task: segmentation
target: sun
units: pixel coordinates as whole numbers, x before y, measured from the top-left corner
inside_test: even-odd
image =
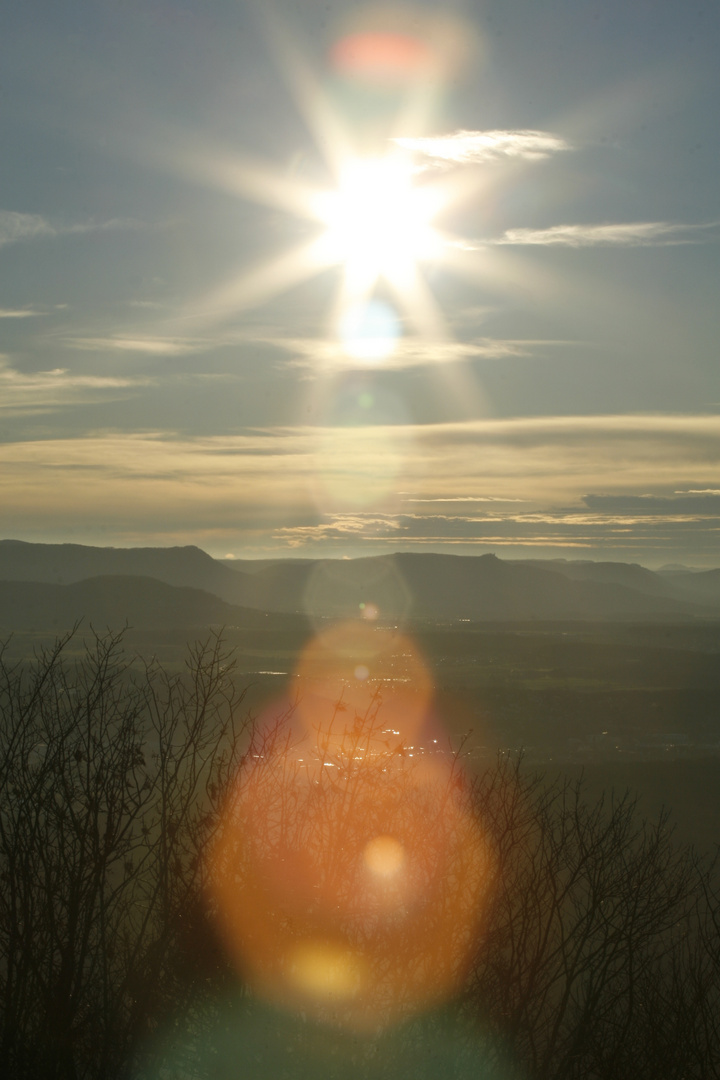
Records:
[[[374,155],[359,152],[359,144],[369,145],[340,118],[330,99],[296,49],[279,33],[275,42],[283,73],[287,75],[324,162],[325,184],[317,184],[231,152],[189,148],[183,163],[195,177],[213,186],[308,222],[311,230],[300,243],[226,281],[206,295],[186,316],[196,326],[236,317],[239,311],[255,307],[311,278],[334,271],[338,274],[338,287],[328,321],[334,339],[349,359],[380,360],[390,355],[400,338],[411,335],[428,342],[446,340],[445,320],[427,280],[426,269],[431,264],[450,262],[453,252],[451,240],[437,225],[456,196],[446,184],[415,166],[414,152],[393,135],[394,125],[389,123],[386,134],[373,136]],[[402,115],[414,116],[413,125],[421,125],[412,102],[414,82],[403,98]]]
[[[333,191],[319,193],[316,200],[316,216],[326,227],[323,243],[328,261],[344,268],[347,282],[359,289],[369,289],[381,278],[399,287],[411,276],[417,264],[437,258],[441,250],[440,238],[431,224],[440,208],[437,193],[414,183],[413,172],[407,160],[393,155],[380,158],[351,159],[341,168],[337,188]]]
[[[230,281],[204,299],[193,317],[197,323],[234,315],[308,279],[334,269],[339,272],[339,285],[329,322],[348,356],[355,359],[381,359],[392,351],[403,319],[426,340],[440,340],[444,334],[444,321],[424,276],[424,266],[448,259],[448,239],[435,225],[448,206],[448,190],[439,184],[419,179],[410,154],[392,147],[385,155],[362,157],[351,152],[335,155],[331,163],[332,186],[316,187],[282,175],[258,163],[248,163],[239,158],[205,157],[202,172],[205,179],[224,189],[305,220],[313,227],[311,238]],[[398,311],[387,319],[387,304],[373,295],[383,283],[389,288]],[[347,150],[349,140],[338,140]]]

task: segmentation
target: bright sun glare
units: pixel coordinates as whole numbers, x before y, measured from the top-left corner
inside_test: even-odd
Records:
[[[337,190],[317,195],[317,216],[328,227],[324,239],[330,261],[343,266],[350,281],[360,287],[366,287],[383,277],[397,285],[402,284],[417,263],[431,259],[439,253],[440,243],[431,223],[439,208],[437,199],[429,189],[413,185],[413,174],[406,161],[390,156],[384,158],[354,159],[342,168]]]
[[[443,263],[458,270],[456,246],[437,224],[453,202],[466,197],[468,189],[428,175],[420,176],[413,162],[413,152],[390,132],[374,140],[375,156],[359,154],[352,132],[335,111],[331,100],[280,27],[275,26],[270,36],[279,60],[334,180],[333,186],[320,191],[314,184],[239,157],[196,153],[186,162],[193,172],[212,184],[321,226],[310,238],[218,287],[201,304],[192,319],[212,321],[260,304],[310,278],[334,269],[340,271],[336,298],[328,322],[339,349],[350,362],[379,363],[391,357],[402,339],[411,335],[430,343],[445,340],[446,324],[423,269],[430,263]],[[392,46],[382,63],[392,54],[397,87],[404,88],[403,113],[414,130],[421,130],[426,102],[426,79],[407,67],[407,58],[392,33],[389,40],[372,38],[373,48]],[[421,43],[412,55],[432,65],[433,48]],[[384,77],[371,63],[365,74],[371,80]],[[346,77],[361,78],[355,69]],[[369,41],[359,42],[365,50]]]

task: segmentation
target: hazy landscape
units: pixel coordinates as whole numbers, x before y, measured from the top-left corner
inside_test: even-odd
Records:
[[[638,565],[567,560],[501,560],[495,556],[397,555],[354,560],[214,560],[199,548],[125,549],[35,544],[0,540],[0,621],[10,656],[30,658],[40,645],[76,626],[78,644],[92,633],[123,629],[126,649],[142,658],[157,657],[172,669],[182,670],[187,644],[217,630],[235,654],[237,689],[247,690],[247,705],[258,713],[266,702],[303,694],[303,678],[295,672],[303,649],[322,628],[371,613],[369,625],[410,634],[431,667],[434,692],[433,711],[455,747],[462,742],[469,766],[480,769],[501,753],[523,752],[528,762],[553,774],[557,765],[573,777],[583,772],[593,793],[632,790],[643,796],[643,809],[649,816],[669,807],[680,837],[710,851],[720,838],[720,571],[668,570],[654,573]]]

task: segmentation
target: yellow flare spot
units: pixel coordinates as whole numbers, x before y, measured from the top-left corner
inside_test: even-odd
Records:
[[[316,998],[337,998],[348,999],[353,997],[360,991],[362,983],[362,965],[359,957],[344,946],[322,942],[305,942],[298,946],[291,955],[288,967],[288,978],[295,988]]]
[[[401,843],[389,835],[382,835],[376,837],[366,845],[363,855],[365,865],[370,872],[380,878],[389,879],[393,877],[402,869],[406,858],[404,849]]]
[[[367,666],[363,665],[359,665],[355,668],[354,675],[355,673],[355,678],[361,681],[366,680],[369,676],[369,670]]]

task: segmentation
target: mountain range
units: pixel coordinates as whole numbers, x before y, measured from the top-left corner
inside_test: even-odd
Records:
[[[127,622],[135,626],[206,625],[269,626],[261,612],[316,618],[366,616],[385,620],[430,619],[445,621],[604,620],[682,620],[695,617],[720,619],[720,570],[693,572],[680,568],[654,572],[636,564],[563,560],[502,560],[494,555],[460,556],[430,553],[403,553],[355,559],[216,560],[197,547],[151,548],[102,548],[71,544],[54,545],[0,540],[0,627],[10,629],[62,627],[83,617],[103,626]]]

